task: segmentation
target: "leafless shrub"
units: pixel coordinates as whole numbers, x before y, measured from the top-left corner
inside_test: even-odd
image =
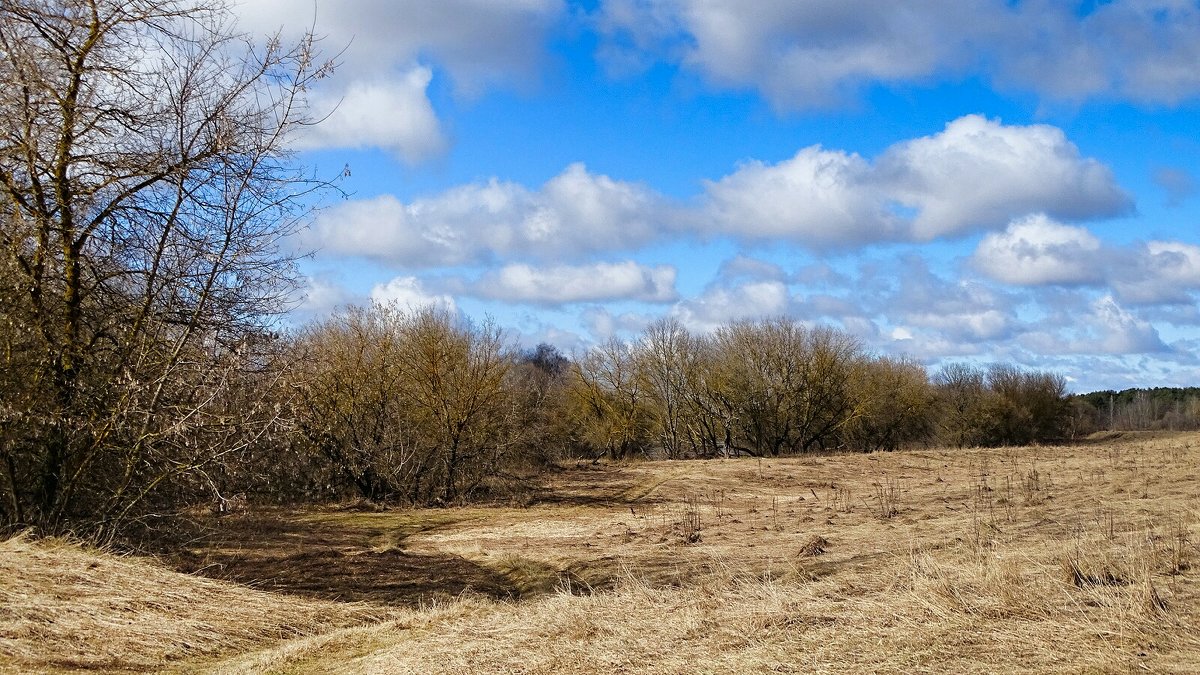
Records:
[[[305,329],[293,344],[295,362],[290,378],[298,405],[297,424],[304,445],[326,461],[331,476],[367,499],[447,504],[472,494],[485,485],[502,485],[506,468],[519,445],[523,411],[514,401],[507,377],[511,365],[499,329],[489,324],[477,326],[435,309],[408,311],[385,304],[351,309]]]

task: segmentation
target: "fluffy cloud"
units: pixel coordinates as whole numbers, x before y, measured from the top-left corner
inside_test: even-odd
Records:
[[[314,27],[327,51],[340,52],[341,71],[354,80],[388,72],[398,65],[406,66],[426,56],[445,68],[460,86],[473,89],[489,84],[525,79],[533,75],[542,63],[547,32],[566,12],[563,0],[362,0],[309,3],[309,8],[298,12],[295,0],[244,0],[235,6],[243,28],[257,34],[268,34],[282,29],[286,38]]]
[[[309,9],[298,12],[295,0],[245,0],[234,6],[243,29],[257,36],[281,32],[286,39],[296,39],[304,30],[315,29],[324,51],[335,55],[339,66],[332,77],[319,83],[309,97],[315,117],[330,117],[300,140],[302,147],[381,147],[412,163],[438,153],[445,145],[445,138],[426,93],[435,66],[448,74],[458,90],[472,96],[493,85],[520,85],[533,80],[544,58],[544,46],[549,28],[566,13],[562,0],[354,0],[338,3],[309,3]]]
[[[1073,345],[1072,351],[1080,353],[1099,353],[1118,354],[1163,352],[1168,350],[1154,327],[1148,322],[1140,319],[1124,309],[1110,296],[1103,296],[1093,306],[1093,312],[1086,320],[1086,325],[1092,329],[1092,333],[1098,340],[1087,339]]]
[[[910,312],[904,316],[908,325],[930,329],[955,342],[966,342],[970,343],[987,342],[1003,339],[1011,336],[1013,327],[1012,318],[1007,314],[995,309],[982,309],[975,311],[965,311],[949,314],[934,312]]]
[[[301,290],[302,296],[292,316],[300,322],[317,317],[323,317],[344,306],[361,300],[342,285],[334,274],[316,274],[306,278],[304,286]]]
[[[452,312],[456,312],[456,302],[452,296],[428,291],[420,280],[411,276],[395,277],[386,284],[378,284],[371,291],[371,299],[376,302],[383,303],[394,303],[400,307],[410,309],[418,309],[431,306]]]
[[[1151,259],[1149,266],[1158,271],[1160,276],[1170,282],[1191,288],[1200,288],[1200,246],[1178,242],[1160,241],[1150,241],[1145,248]]]
[[[1150,241],[1143,246],[1121,252],[1121,264],[1113,266],[1111,284],[1123,301],[1136,305],[1147,305],[1169,303],[1193,303],[1192,294],[1200,290],[1200,246],[1174,241]]]
[[[1109,294],[1095,300],[1081,312],[1081,316],[1072,317],[1070,322],[1059,325],[1053,330],[1032,331],[1020,338],[1021,344],[1036,352],[1044,354],[1096,354],[1119,355],[1165,353],[1170,351],[1153,325],[1125,309]]]
[[[1018,285],[1075,284],[1092,284],[1101,282],[1105,273],[1101,242],[1085,228],[1062,225],[1042,215],[1035,215],[1014,222],[1002,233],[991,233],[982,240],[971,259],[975,267],[992,278],[1006,283]]]
[[[720,180],[704,182],[705,196],[694,205],[675,204],[648,187],[589,172],[583,164],[573,164],[536,190],[496,179],[464,185],[405,204],[390,195],[348,202],[321,213],[306,244],[337,255],[358,255],[407,266],[462,265],[513,255],[541,259],[632,249],[675,234],[729,235],[748,240],[786,239],[814,249],[844,248],[888,241],[927,240],[1004,226],[1010,220],[1036,211],[1067,219],[1114,215],[1130,208],[1129,198],[1115,183],[1110,171],[1091,158],[1084,158],[1057,128],[1042,126],[1008,126],[974,115],[952,121],[942,133],[896,144],[872,162],[857,155],[811,147],[776,165],[751,160]]]
[[[351,148],[380,147],[388,149],[408,163],[415,163],[438,154],[444,149],[446,142],[438,119],[426,95],[426,89],[432,77],[431,69],[417,66],[391,79],[352,82],[340,94],[340,100],[333,98],[338,92],[319,90],[311,96],[310,104],[316,112],[328,115],[319,124],[306,128],[298,140],[298,149],[333,147]]]
[[[929,240],[1000,227],[1013,218],[1040,211],[1059,218],[1076,219],[1117,215],[1131,209],[1131,199],[1117,186],[1110,170],[1095,160],[1083,157],[1059,129],[1045,125],[1007,126],[974,114],[951,121],[941,133],[895,144],[872,163],[856,155],[814,147],[802,149],[793,158],[773,165],[750,161],[729,176],[706,184],[710,223],[715,230],[751,238],[787,238],[818,248],[841,247],[895,240]]]
[[[697,297],[680,302],[672,308],[671,315],[683,322],[689,329],[701,332],[710,332],[722,324],[739,319],[753,319],[788,314],[791,300],[787,285],[778,281],[751,281],[745,283],[729,285],[714,285]]]
[[[881,291],[874,298],[857,300],[868,314],[885,317],[889,325],[922,335],[922,339],[935,339],[965,345],[1006,340],[1020,329],[1016,318],[1017,298],[973,280],[946,278],[933,272],[924,260],[914,254],[900,257],[894,264],[869,272],[873,275],[884,275],[899,280],[894,289]],[[870,277],[859,279],[855,284],[870,285],[874,283]],[[955,353],[963,353],[961,346]]]
[[[1195,292],[1200,291],[1200,246],[1177,241],[1153,241],[1125,246],[1106,246],[1085,228],[1064,225],[1042,215],[1035,215],[1012,222],[1003,233],[992,233],[983,238],[971,258],[972,266],[990,278],[1008,284],[1031,287],[1080,285],[1110,288],[1123,303],[1139,306],[1168,304],[1193,305]]]
[[[457,187],[435,196],[405,204],[390,195],[346,203],[322,213],[308,235],[307,244],[331,254],[361,256],[405,266],[449,266],[482,262],[509,255],[554,258],[637,247],[668,233],[670,220],[664,198],[645,187],[588,172],[582,164],[574,164],[535,191],[518,184],[496,180]]]
[[[873,170],[869,163],[857,155],[825,150],[815,146],[800,150],[793,158],[773,165],[755,161],[745,163],[734,173],[706,185],[709,216],[716,231],[756,238],[787,238],[818,247],[841,246],[892,239],[897,236],[897,223],[884,210],[884,196],[874,183]]]
[[[639,49],[670,47],[675,57],[719,85],[734,87],[755,86],[780,107],[810,107],[837,103],[848,92],[869,81],[905,81],[925,76],[959,60],[964,42],[961,29],[974,23],[980,3],[970,0],[935,0],[915,10],[902,3],[880,3],[869,0],[820,0],[802,3],[778,1],[757,3],[751,12],[738,0],[667,0],[663,2],[608,1],[597,16],[601,33],[608,37],[602,57],[630,59],[629,52]]]
[[[669,266],[648,267],[630,261],[621,263],[601,263],[578,266],[556,266],[536,268],[523,264],[511,264],[486,275],[477,283],[473,285],[474,293],[482,297],[510,302],[523,302],[553,304],[615,300],[633,300],[657,303],[674,301],[678,295],[675,290],[676,268]]]
[[[1016,5],[1002,23],[1003,29],[989,46],[998,60],[998,80],[1015,86],[1032,88],[1059,99],[1076,100],[1094,96],[1120,96],[1144,103],[1174,104],[1200,94],[1200,74],[1193,65],[1200,59],[1200,8],[1193,2],[1174,0],[1118,0],[1097,4],[1081,17],[1070,3],[1029,2]]]
[[[1008,126],[975,114],[951,121],[941,133],[900,143],[889,149],[877,163],[877,177],[891,199],[918,212],[911,224],[911,233],[916,239],[927,240],[975,229],[989,229],[1002,226],[1013,217],[1038,212],[1069,220],[1116,215],[1132,209],[1131,199],[1116,184],[1111,170],[1093,158],[1084,158],[1060,129],[1048,125]]]

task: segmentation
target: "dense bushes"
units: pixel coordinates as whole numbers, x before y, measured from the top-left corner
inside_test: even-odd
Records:
[[[376,305],[370,308],[353,308],[301,331],[292,345],[295,363],[289,376],[295,396],[295,443],[323,462],[329,485],[335,489],[350,487],[362,498],[420,503],[445,502],[471,496],[491,473],[511,460],[525,427],[524,413],[536,411],[537,400],[518,401],[518,387],[511,381],[513,361],[505,351],[499,330],[491,324],[475,325],[434,309],[405,313],[393,307]]]
[[[824,449],[889,450],[916,443],[941,442],[959,446],[1020,444],[1062,438],[1069,420],[1063,379],[1048,373],[1027,373],[1002,364],[985,369],[963,364],[948,365],[931,381],[922,365],[902,359],[870,356],[849,336],[827,328],[810,328],[792,319],[729,323],[708,336],[693,336],[678,323],[667,319],[651,324],[638,341],[628,344],[613,340],[586,354],[572,365],[567,407],[577,428],[576,447],[616,458],[636,452],[649,456],[674,458],[740,454],[775,456]]]
[[[1065,381],[1058,375],[1038,372],[1023,372],[1009,365],[997,364],[985,369],[963,364],[952,364],[941,369],[934,378],[939,404],[937,420],[938,438],[943,443],[959,446],[1017,445],[1062,438],[1066,434],[1070,420],[1070,409],[1067,403]]]
[[[561,457],[652,457],[775,456],[831,449],[894,450],[911,444],[996,445],[1026,443],[1060,438],[1068,418],[1062,378],[1043,373],[1027,373],[1002,364],[985,370],[962,364],[944,367],[931,382],[923,366],[904,359],[871,356],[849,335],[783,318],[727,324],[709,335],[693,335],[675,320],[657,320],[634,342],[612,339],[569,361],[547,344],[525,353],[506,349],[498,330],[490,324],[475,325],[434,309],[406,313],[388,305],[349,309],[303,330],[290,341],[289,383],[295,430],[289,448],[303,471],[288,474],[295,495],[354,495],[373,500],[439,504],[475,496],[498,476],[538,468]]]

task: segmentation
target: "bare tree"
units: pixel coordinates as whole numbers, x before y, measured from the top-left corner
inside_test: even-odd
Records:
[[[307,85],[329,69],[315,62],[311,36],[288,48],[275,39],[260,50],[236,31],[230,14],[218,0],[4,0],[0,8],[0,208],[0,285],[3,350],[10,379],[0,397],[0,520],[10,527],[30,524],[53,530],[87,521],[113,530],[179,476],[193,475],[272,429],[273,403],[242,398],[235,411],[222,402],[251,376],[263,378],[272,322],[294,287],[294,265],[283,240],[303,223],[310,194],[324,186],[296,169],[286,148],[288,136],[308,121],[302,95]]]
[[[513,363],[503,346],[501,331],[491,324],[474,325],[437,310],[403,311],[393,305],[376,304],[366,308],[352,307],[325,321],[310,326],[298,336],[294,349],[295,365],[291,377],[298,401],[296,425],[308,448],[326,465],[333,482],[350,487],[363,498],[382,501],[448,502],[472,495],[485,479],[504,469],[518,447],[520,410],[507,377]]]
[[[615,459],[620,459],[637,450],[646,450],[648,445],[649,420],[644,383],[638,376],[634,354],[629,345],[614,337],[575,360],[573,364],[571,385],[569,392],[576,421],[580,428],[586,444]]]
[[[429,450],[418,444],[407,423],[400,358],[403,313],[393,306],[377,305],[370,308],[350,307],[329,319],[309,325],[298,334],[293,345],[289,381],[294,392],[296,428],[314,457],[310,458],[333,474],[326,484],[352,486],[363,499],[384,500],[405,492],[405,486],[423,471]]]
[[[723,390],[721,397],[731,410],[727,413],[737,430],[733,435],[735,447],[752,454],[779,454],[831,447],[839,445],[842,429],[854,413],[850,384],[853,367],[862,358],[859,344],[849,336],[828,328],[808,328],[790,319],[781,318],[759,322],[738,322],[722,327],[714,337],[713,379]]]
[[[502,331],[491,322],[476,324],[457,320],[446,311],[429,308],[410,314],[401,333],[400,365],[408,423],[433,451],[423,483],[411,486],[414,501],[451,501],[471,496],[487,477],[503,468],[515,448],[517,408],[507,384],[512,361],[504,345]]]
[[[1065,379],[1058,375],[1041,372],[1025,372],[1009,364],[993,364],[987,371],[987,382],[990,395],[987,408],[990,427],[990,443],[998,445],[1019,445],[1061,438],[1065,435],[1070,411],[1067,404]]]
[[[942,367],[934,377],[939,403],[938,434],[942,442],[960,447],[976,446],[985,442],[985,404],[987,392],[984,372],[979,368],[963,363],[951,363]]]
[[[1043,372],[1025,372],[1010,364],[993,364],[985,370],[968,364],[951,364],[943,367],[934,379],[940,404],[939,431],[942,441],[962,447],[980,445],[984,446],[1015,445],[1058,439],[1067,434],[1071,412],[1067,402],[1065,381],[1061,376]]]
[[[681,458],[691,448],[687,399],[688,378],[696,367],[697,351],[694,340],[680,321],[673,319],[661,319],[650,324],[643,333],[636,352],[638,374],[646,383],[647,402],[661,450],[666,458]]]
[[[509,375],[509,385],[519,413],[520,441],[524,446],[524,456],[530,460],[532,469],[545,468],[572,451],[573,442],[577,436],[572,424],[567,391],[571,375],[571,362],[555,347],[545,342],[530,350],[525,350],[518,354]]]
[[[882,357],[860,363],[854,372],[853,383],[855,414],[846,431],[847,442],[865,451],[895,450],[908,443],[928,440],[932,437],[936,410],[935,393],[923,365],[907,359],[888,357]]]

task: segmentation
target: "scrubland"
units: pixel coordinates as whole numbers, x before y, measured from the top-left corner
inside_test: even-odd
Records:
[[[1079,445],[989,449],[935,449],[763,459],[565,464],[540,487],[500,504],[438,509],[378,509],[362,503],[301,510],[255,508],[219,517],[196,514],[197,524],[150,556],[120,555],[61,541],[18,536],[0,544],[0,668],[13,672],[57,670],[228,672],[997,672],[1200,672],[1200,552],[1196,544],[1200,523],[1200,434],[1111,434]]]

